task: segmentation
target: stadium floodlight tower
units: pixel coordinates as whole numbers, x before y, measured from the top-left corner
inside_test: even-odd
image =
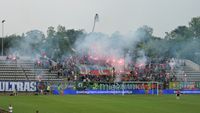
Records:
[[[3,55],[3,43],[4,31],[4,26],[5,20],[2,20],[2,57]]]
[[[96,12],[94,19],[94,22],[92,30],[92,32],[94,32],[95,26],[97,21],[98,23],[99,21],[99,16]]]

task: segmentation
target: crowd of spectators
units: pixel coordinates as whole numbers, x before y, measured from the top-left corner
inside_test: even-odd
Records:
[[[175,72],[175,68],[177,68],[177,65],[175,61],[176,60],[164,59],[159,62],[157,62],[153,61],[153,60],[146,64],[138,66],[136,65],[133,66],[131,72],[129,73],[131,73],[128,80],[135,81],[158,81],[162,82],[166,81],[166,82],[171,81],[173,81],[171,80],[176,81],[176,78],[174,74]]]
[[[179,68],[184,62],[183,61],[172,58],[162,58],[152,59],[148,61],[144,64],[130,63],[126,67],[122,73],[118,73],[114,66],[111,65],[107,60],[91,58],[90,56],[81,56],[76,55],[72,56],[66,57],[61,60],[57,60],[57,62],[53,62],[55,61],[49,59],[47,60],[41,60],[36,62],[37,67],[38,66],[42,66],[49,69],[49,72],[56,71],[57,73],[57,78],[65,78],[69,81],[78,81],[107,82],[113,82],[116,80],[117,74],[119,79],[120,76],[120,81],[156,81],[163,82],[176,81],[175,70]],[[92,74],[90,73],[91,69],[88,69],[87,73],[82,73],[80,66],[83,65],[86,67],[90,65],[97,65],[105,67],[110,73],[98,75]],[[101,70],[96,70],[99,71]]]

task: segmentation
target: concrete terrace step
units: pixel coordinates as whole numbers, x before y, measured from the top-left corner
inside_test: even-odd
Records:
[[[30,78],[32,79],[20,78],[16,78],[10,77],[12,78],[1,78],[1,80],[8,81],[28,81],[26,80],[33,81],[38,81],[38,79],[34,79]],[[62,81],[64,79],[51,78],[49,79],[41,79],[44,81]]]
[[[49,72],[49,69],[47,69],[40,67],[35,66],[35,63],[33,61],[29,60],[20,60],[14,61],[4,60],[0,60],[0,80],[27,80],[28,77],[28,80],[37,81],[37,75],[38,75],[42,76],[42,80],[51,81],[59,81],[63,79],[61,78],[57,78],[57,71],[53,71]]]
[[[189,76],[189,75],[192,76],[194,75],[195,76],[199,75],[200,77],[200,73],[186,73],[182,74],[176,74],[178,77],[178,75],[181,76],[186,76],[184,75]]]
[[[0,62],[1,65],[7,65],[5,64],[9,65],[10,63],[10,65],[15,64],[24,64],[25,65],[30,64],[34,65],[36,63],[32,62]]]
[[[26,78],[26,76],[14,76],[8,75],[10,76],[0,76],[0,78],[4,77],[2,78],[8,78],[13,77],[16,78],[14,77],[19,78],[21,77],[22,78]],[[47,78],[57,78],[57,76],[42,76],[40,77]],[[28,78],[37,78],[37,76],[28,76]]]

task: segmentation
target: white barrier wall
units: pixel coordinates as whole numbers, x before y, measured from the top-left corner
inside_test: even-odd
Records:
[[[195,71],[200,71],[200,65],[197,64],[189,60],[186,60],[185,58],[185,64],[189,67],[190,67]]]

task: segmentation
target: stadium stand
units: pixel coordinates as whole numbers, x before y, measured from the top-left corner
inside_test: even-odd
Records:
[[[187,60],[185,60],[185,65],[182,65],[180,69],[175,71],[177,72],[176,73],[177,81],[200,81],[200,67],[199,65],[194,63],[194,62]]]
[[[49,70],[44,68],[35,66],[34,62],[30,60],[17,60],[13,61],[7,60],[0,60],[0,80],[5,80],[3,81],[10,80],[18,80],[16,81],[25,80],[31,80],[33,81],[41,79],[45,81],[58,80],[62,80],[62,78],[57,78],[57,73],[58,72],[54,71],[49,72]]]
[[[57,81],[63,80],[63,77],[67,77],[65,75],[71,73],[65,73],[65,68],[61,69],[63,70],[61,76],[59,76],[59,69],[51,69],[51,71],[49,67],[40,66],[36,65],[35,61],[31,60],[24,60],[20,59],[14,60],[5,60],[1,59],[0,62],[0,80],[8,81],[11,80],[16,81],[25,80],[36,81],[40,80],[45,81]],[[178,60],[176,63],[177,64],[174,69],[174,72],[170,72],[170,70],[166,70],[166,73],[169,73],[171,81],[200,81],[200,70],[198,70],[198,65],[190,61],[186,60],[183,61],[185,62],[181,61],[181,64]],[[106,77],[106,78],[102,76],[102,78],[108,79],[108,77]],[[74,76],[74,74],[71,75]],[[93,76],[92,76],[93,78],[95,77]],[[90,77],[89,77],[90,79],[92,78]],[[65,66],[60,66],[63,67]],[[177,78],[175,79],[172,78]]]

